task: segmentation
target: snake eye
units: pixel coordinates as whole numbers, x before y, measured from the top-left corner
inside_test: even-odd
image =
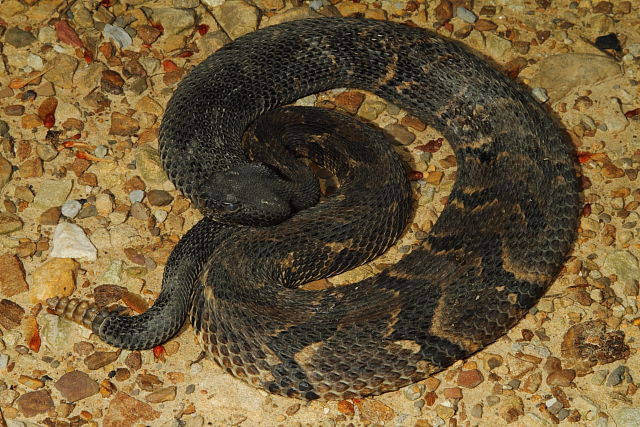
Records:
[[[230,212],[234,212],[238,210],[240,207],[240,203],[228,202],[222,202],[222,205],[226,211]]]

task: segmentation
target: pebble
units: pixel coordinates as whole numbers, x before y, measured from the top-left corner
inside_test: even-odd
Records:
[[[220,25],[225,31],[231,39],[235,39],[240,36],[253,31],[257,28],[259,15],[258,9],[242,0],[228,0],[214,13]]]
[[[580,53],[565,53],[567,54],[551,55],[546,57],[539,62],[539,71],[530,84],[534,87],[544,87],[553,103],[579,87],[592,87],[601,81],[615,76],[621,73],[620,67],[616,61],[606,56]]]
[[[155,206],[166,206],[170,204],[174,199],[172,195],[166,191],[162,190],[151,190],[147,193],[147,197],[150,205]]]
[[[457,384],[462,387],[469,388],[474,388],[483,382],[484,378],[481,372],[476,369],[471,370],[463,370],[459,372],[457,379]]]
[[[511,49],[511,42],[493,33],[484,33],[486,40],[485,42],[488,53],[492,58],[501,58],[506,55],[507,51]]]
[[[100,386],[83,371],[74,370],[66,373],[55,382],[55,388],[58,389],[66,401],[72,403],[86,398],[98,393]]]
[[[456,16],[462,20],[464,21],[472,24],[476,22],[478,18],[475,14],[474,12],[463,7],[457,7],[456,10]]]
[[[132,45],[133,41],[131,37],[123,28],[109,24],[105,24],[103,31],[103,35],[106,40],[111,39],[117,44],[120,49],[126,48]]]
[[[134,190],[129,193],[129,200],[133,203],[140,202],[144,199],[145,193],[143,190]]]
[[[413,401],[414,401],[420,398],[424,392],[425,388],[425,386],[420,384],[415,384],[404,388],[403,393],[406,399]]]
[[[19,258],[15,255],[7,253],[8,254],[0,255],[0,296],[10,298],[28,290],[28,285],[25,279],[24,267]]]
[[[399,143],[403,145],[408,145],[412,143],[415,139],[416,135],[410,131],[405,127],[399,124],[390,124],[384,127],[384,131]]]
[[[17,231],[22,229],[23,223],[21,219],[16,215],[9,213],[0,213],[0,235],[7,234]]]
[[[0,371],[4,371],[7,369],[9,361],[9,356],[6,354],[0,353]],[[6,391],[2,391],[1,393],[0,391],[0,406],[8,406],[12,403],[13,399],[12,401],[8,403],[8,405],[2,403],[5,401],[5,396],[7,395]],[[15,392],[16,394],[16,398],[17,396],[17,392]],[[12,392],[15,390],[11,390]]]
[[[75,275],[79,266],[77,262],[69,258],[53,258],[35,269],[32,275],[29,292],[31,303],[45,303],[47,299],[58,296],[68,296],[72,294],[75,289]]]
[[[49,180],[43,181],[40,187],[37,191],[33,203],[35,207],[43,210],[48,208],[61,206],[66,200],[72,188],[72,181],[67,179],[63,179],[59,180]]]
[[[163,28],[164,35],[176,35],[185,33],[193,30],[195,23],[195,14],[194,10],[190,9],[166,8],[154,8],[152,12],[153,16],[153,20],[161,24]]]
[[[613,387],[621,384],[625,376],[627,369],[625,365],[620,365],[613,370],[609,375],[606,381],[606,386]]]
[[[544,103],[548,101],[549,97],[545,88],[539,87],[535,87],[537,88],[533,88],[531,92],[535,99],[539,101],[540,103]]]
[[[83,258],[93,262],[97,257],[97,250],[86,235],[82,228],[74,224],[64,222],[57,225],[52,238],[53,248],[50,254],[51,257],[66,258]]]
[[[103,351],[97,351],[90,355],[85,358],[84,362],[86,366],[89,370],[96,370],[116,361],[120,355],[120,351],[109,352]]]
[[[75,200],[67,200],[61,207],[61,214],[66,217],[71,219],[75,217],[80,211],[82,205],[79,201]]]
[[[4,41],[16,48],[22,48],[28,46],[37,40],[34,35],[29,32],[16,27],[9,27],[5,32],[4,37]]]
[[[74,88],[73,77],[78,66],[79,62],[76,58],[65,54],[57,54],[50,64],[51,70],[44,74],[44,78],[51,82],[54,86],[65,89],[69,89]]]
[[[18,410],[26,417],[31,417],[48,412],[54,408],[54,403],[48,391],[46,390],[38,390],[36,391],[30,392],[23,394],[15,400],[15,404]]]
[[[13,170],[10,162],[0,155],[0,190],[2,190],[5,185],[10,181]]]
[[[519,418],[524,415],[524,407],[523,402],[521,398],[515,395],[505,396],[504,397],[498,410],[499,414],[507,423],[511,423],[515,421]]]
[[[127,115],[117,112],[112,112],[111,117],[111,126],[109,132],[110,135],[123,136],[133,136],[140,130],[139,121]]]
[[[8,330],[13,329],[21,324],[25,313],[23,308],[14,302],[7,299],[2,299],[0,302],[0,326]]]
[[[176,386],[171,386],[162,388],[151,393],[146,396],[145,400],[150,403],[158,403],[175,400],[176,396],[176,392],[177,390]]]
[[[105,414],[103,421],[103,426],[130,426],[138,424],[151,425],[156,424],[152,421],[159,418],[160,412],[156,411],[147,403],[138,400],[121,391],[115,393],[114,397],[110,401],[109,406]]]
[[[626,289],[633,289],[635,282],[640,276],[640,264],[637,257],[633,255],[630,251],[624,250],[613,250],[607,254],[602,266],[601,271],[605,276],[616,275],[617,279],[615,283],[612,287],[616,293],[620,298],[626,298],[627,294]]]
[[[480,404],[476,404],[470,408],[470,415],[476,418],[482,418],[483,412],[483,406]]]
[[[168,179],[166,174],[162,167],[159,154],[155,148],[145,145],[141,147],[138,147],[135,153],[136,164],[141,176],[146,183],[154,185],[162,184]]]

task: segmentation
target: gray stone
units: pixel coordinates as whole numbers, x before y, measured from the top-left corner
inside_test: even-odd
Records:
[[[76,200],[68,200],[62,205],[61,210],[62,215],[68,218],[74,218],[79,212],[82,206],[80,202]]]
[[[16,27],[12,27],[7,29],[4,36],[4,41],[17,48],[22,48],[27,46],[36,41],[36,37],[29,32]]]
[[[469,23],[475,23],[478,19],[476,15],[471,11],[463,7],[458,7],[456,10],[456,16],[462,20]]]
[[[126,48],[132,45],[133,41],[131,37],[123,28],[109,24],[105,24],[103,31],[103,34],[106,39],[110,39],[116,42],[116,43],[121,49]]]

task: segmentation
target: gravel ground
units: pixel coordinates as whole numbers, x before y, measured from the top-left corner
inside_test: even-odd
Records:
[[[638,289],[640,246],[638,170],[640,165],[640,11],[634,1],[468,0],[353,0],[200,0],[5,0],[0,2],[0,289],[0,426],[134,426],[271,425],[514,426],[578,425],[587,426],[640,426],[640,321]],[[523,81],[563,124],[576,147],[583,172],[584,206],[578,241],[562,273],[538,305],[510,333],[485,350],[420,383],[380,397],[350,401],[309,403],[268,395],[226,375],[213,362],[198,359],[200,350],[189,327],[157,351],[118,351],[97,340],[89,331],[47,313],[42,302],[52,295],[75,295],[109,305],[121,299],[134,310],[144,310],[158,294],[163,266],[176,241],[201,217],[167,180],[159,166],[156,137],[163,108],[179,80],[192,67],[228,41],[253,30],[282,21],[320,15],[362,16],[411,23],[462,41],[492,59],[510,75]],[[335,90],[299,101],[340,109],[377,123],[398,140],[398,151],[411,164],[413,184],[420,199],[413,226],[394,248],[375,262],[329,281],[337,285],[374,272],[405,254],[436,220],[455,178],[455,157],[439,135],[392,105],[363,92]]]

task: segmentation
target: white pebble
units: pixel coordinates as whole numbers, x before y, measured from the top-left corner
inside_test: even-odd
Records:
[[[539,87],[535,87],[537,88],[533,88],[531,92],[535,99],[537,100],[541,103],[543,103],[549,100],[549,97],[545,88]]]
[[[165,211],[160,209],[153,212],[153,215],[158,223],[163,223],[166,219],[168,215],[169,214]]]
[[[123,29],[119,27],[110,24],[106,24],[103,30],[103,34],[105,38],[114,40],[118,44],[120,48],[125,48],[132,45],[133,41],[130,35]]]
[[[43,59],[39,56],[34,54],[30,54],[27,58],[27,64],[32,68],[36,70],[42,70],[44,66],[44,64]]]
[[[129,198],[132,203],[141,202],[144,198],[145,194],[143,190],[134,190],[129,193]]]
[[[477,16],[471,11],[467,9],[462,7],[458,7],[456,10],[456,16],[460,18],[462,20],[469,23],[475,23],[477,20]]]
[[[51,257],[64,258],[84,258],[92,261],[97,259],[97,251],[95,247],[88,238],[81,227],[74,224],[64,222],[57,225],[52,240],[53,248],[50,254]]]
[[[94,151],[94,153],[95,155],[100,158],[104,158],[108,153],[108,147],[104,145],[98,145]]]
[[[68,218],[74,218],[79,212],[82,206],[80,202],[76,200],[68,200],[62,205],[61,210],[62,215]]]
[[[9,360],[9,356],[5,354],[0,354],[0,370],[6,370]]]

